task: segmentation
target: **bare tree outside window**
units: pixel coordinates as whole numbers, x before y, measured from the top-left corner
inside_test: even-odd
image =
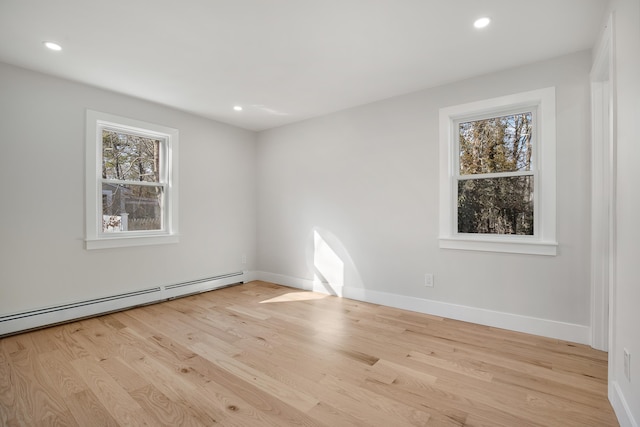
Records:
[[[458,233],[471,233],[517,235],[534,235],[534,200],[533,114],[529,112],[458,123],[459,148],[459,173],[457,177],[458,207],[457,213]]]
[[[103,232],[135,231],[140,230],[162,230],[162,200],[164,185],[161,181],[160,168],[161,144],[160,140],[109,129],[102,129],[102,190]]]

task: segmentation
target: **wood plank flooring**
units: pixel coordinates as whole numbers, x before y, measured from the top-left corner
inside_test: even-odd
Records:
[[[618,426],[607,397],[607,355],[590,347],[298,290],[263,282],[251,283],[0,339],[0,426],[292,426]]]

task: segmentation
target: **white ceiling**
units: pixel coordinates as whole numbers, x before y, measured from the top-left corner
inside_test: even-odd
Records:
[[[262,130],[409,92],[591,48],[599,34],[607,3],[603,0],[179,0],[0,0],[0,61],[136,96],[250,130]],[[486,15],[492,18],[492,25],[479,31],[471,25],[476,18]],[[49,39],[64,46],[61,52],[48,51],[41,43]],[[243,105],[243,112],[233,111],[233,105]]]

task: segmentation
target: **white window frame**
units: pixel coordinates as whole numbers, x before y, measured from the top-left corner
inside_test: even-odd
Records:
[[[555,87],[542,89],[474,102],[440,109],[440,229],[439,248],[556,256],[557,252],[556,229],[556,124]],[[533,112],[534,116],[534,200],[534,236],[461,233],[457,232],[457,181],[456,176],[459,172],[458,131],[457,125],[462,121],[470,121],[506,115],[527,110]]]
[[[177,129],[92,110],[86,110],[86,117],[86,231],[85,244],[87,250],[173,243],[179,242],[178,225],[178,157],[179,133]],[[163,226],[161,230],[110,232],[102,232],[102,133],[103,128],[116,130],[161,140],[163,157],[161,169],[163,192]]]

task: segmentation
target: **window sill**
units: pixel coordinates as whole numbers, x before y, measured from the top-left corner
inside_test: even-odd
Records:
[[[443,249],[450,249],[480,251],[490,252],[509,253],[551,256],[556,256],[558,243],[551,241],[545,241],[521,240],[498,238],[486,238],[442,237],[439,240],[439,247]]]
[[[169,235],[160,235],[138,236],[111,236],[98,239],[85,239],[86,250],[115,248],[166,244],[179,243],[179,235],[175,234]]]

